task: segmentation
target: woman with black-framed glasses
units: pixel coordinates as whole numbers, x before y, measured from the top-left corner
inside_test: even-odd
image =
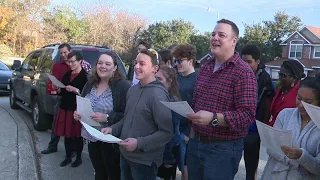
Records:
[[[296,60],[288,60],[283,62],[281,66],[279,74],[279,78],[281,86],[276,92],[276,94],[271,104],[270,111],[271,111],[272,119],[268,124],[271,126],[273,126],[278,115],[280,111],[286,108],[294,108],[296,105],[295,101],[295,97],[297,96],[299,84],[300,84],[300,80],[305,77],[304,70],[304,69],[300,62]]]

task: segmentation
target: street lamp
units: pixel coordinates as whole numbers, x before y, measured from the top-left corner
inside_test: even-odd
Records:
[[[219,12],[212,11],[210,7],[208,7],[207,10],[209,12],[216,14],[217,20],[218,22],[219,20]]]

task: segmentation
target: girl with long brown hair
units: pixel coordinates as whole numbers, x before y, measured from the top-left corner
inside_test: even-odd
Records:
[[[159,167],[158,172],[158,176],[165,179],[166,180],[175,179],[176,175],[176,171],[177,165],[181,171],[182,170],[184,165],[184,161],[181,157],[180,144],[181,135],[179,129],[180,122],[181,116],[176,113],[172,111],[172,121],[173,125],[174,135],[172,139],[166,146],[163,159],[163,164]],[[156,75],[157,79],[168,89],[170,101],[175,102],[181,100],[179,93],[179,89],[177,79],[176,72],[174,69],[167,66],[162,66]]]

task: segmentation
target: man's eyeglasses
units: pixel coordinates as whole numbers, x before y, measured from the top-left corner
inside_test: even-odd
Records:
[[[280,72],[278,73],[279,75],[280,80],[281,78],[285,78],[289,76],[290,77],[294,77],[294,75],[284,73]]]
[[[68,60],[65,62],[68,64],[73,64],[77,61],[76,60],[72,61]]]
[[[158,54],[156,50],[149,48],[151,49],[147,49],[153,54],[156,55],[157,63],[158,66],[159,64],[159,58]]]
[[[180,64],[178,65],[182,64],[182,61],[184,60],[179,59],[175,59],[174,62],[176,64]]]
[[[174,60],[174,64],[178,64],[181,65],[184,60],[189,60],[186,58],[182,58],[180,59],[176,59]]]

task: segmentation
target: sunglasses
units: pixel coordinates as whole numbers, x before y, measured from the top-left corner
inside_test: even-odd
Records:
[[[153,54],[156,55],[157,63],[158,66],[159,64],[159,56],[156,50],[149,48],[151,49],[147,49]]]
[[[179,59],[175,59],[174,62],[176,64],[177,64],[181,65],[183,60]]]
[[[283,73],[279,72],[278,74],[280,79],[283,78],[290,77],[294,77],[294,75]]]

